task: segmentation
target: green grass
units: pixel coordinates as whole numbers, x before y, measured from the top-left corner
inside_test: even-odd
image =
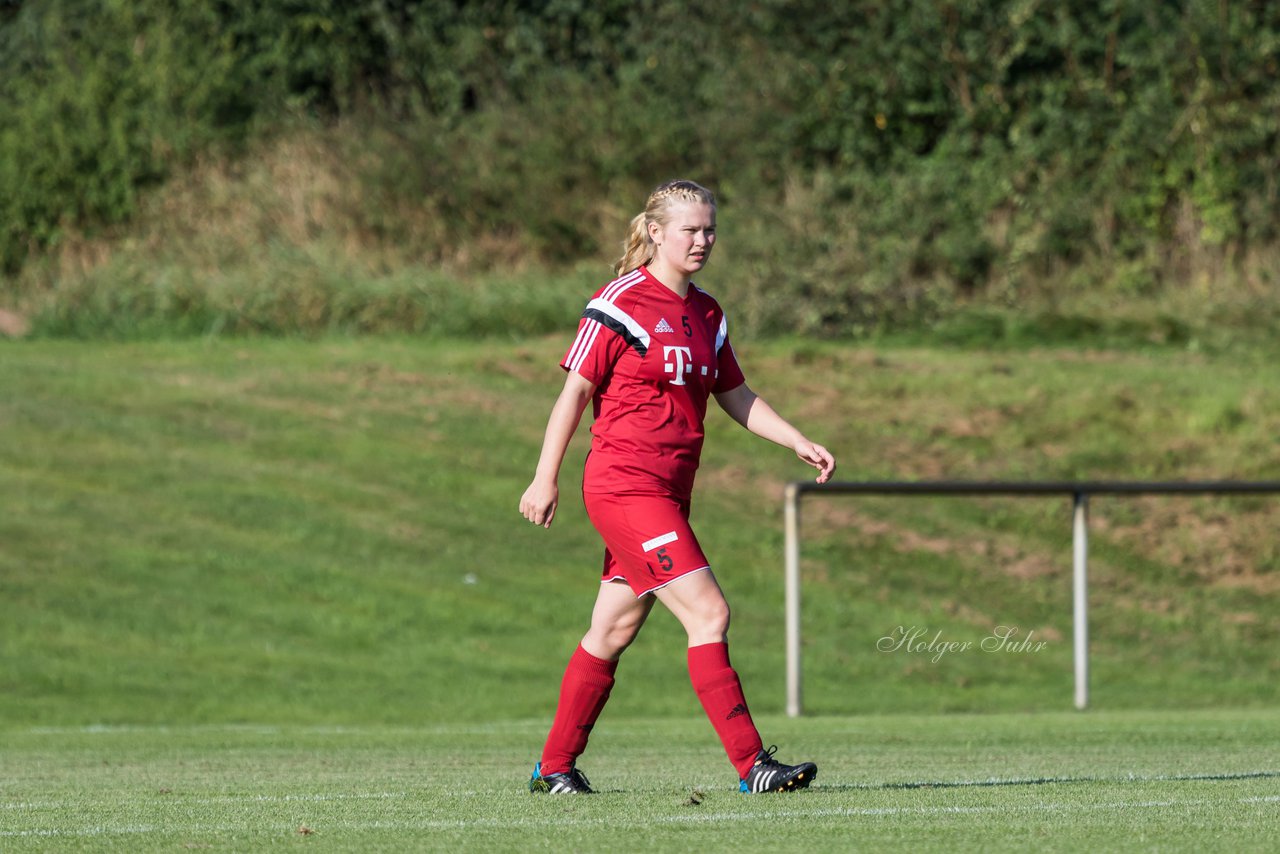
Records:
[[[531,797],[521,789],[551,717],[561,670],[588,617],[601,548],[575,496],[587,434],[577,437],[561,482],[564,506],[550,533],[523,524],[516,512],[561,375],[556,365],[565,337],[518,342],[372,339],[101,343],[34,341],[0,343],[0,850],[252,850],[310,844],[333,850],[424,849],[729,850],[752,844],[826,850],[1266,850],[1273,845],[1280,753],[1274,600],[1280,569],[1277,498],[1096,498],[1092,507],[1092,710],[1071,714],[1069,502],[1059,500],[807,498],[804,513],[806,707],[815,717],[782,719],[781,496],[784,483],[807,474],[793,458],[712,415],[694,519],[734,609],[733,657],[766,739],[822,763],[818,787],[790,798],[743,798],[688,684],[681,629],[660,611],[622,662],[618,684],[583,764],[602,795],[570,802]],[[737,344],[753,386],[841,457],[841,478],[1275,478],[1280,475],[1280,370],[1266,352],[976,350]],[[943,656],[877,649],[878,639],[912,627],[972,647]],[[1023,654],[984,652],[980,642],[1005,624],[1046,644]]]
[[[481,274],[469,277],[464,285],[430,265],[409,265],[391,272],[353,260],[332,247],[295,247],[275,245],[260,253],[240,254],[222,263],[164,256],[143,258],[126,253],[108,263],[73,276],[53,265],[27,272],[30,293],[20,303],[27,313],[32,336],[92,340],[142,340],[254,335],[409,334],[440,337],[525,336],[557,329],[580,308],[581,296],[598,286],[598,274],[584,269],[527,275]],[[271,289],[261,287],[264,280],[276,283]]]
[[[587,431],[580,430],[561,481],[564,505],[552,532],[532,528],[516,512],[561,375],[555,365],[566,338],[516,343],[366,339],[96,343],[29,341],[0,346],[0,725],[176,724],[401,725],[550,715],[563,662],[586,627],[601,548],[576,495]],[[841,478],[1274,478],[1280,475],[1280,369],[1264,354],[1230,358],[1178,351],[996,353],[779,344],[738,346],[754,386],[841,458]],[[811,500],[805,508],[806,704],[816,714],[1060,710],[1071,704],[1069,503],[1065,500]],[[1274,600],[1280,568],[1278,499],[1095,499],[1092,518],[1092,699],[1099,709],[1276,705],[1280,682]],[[734,608],[734,661],[760,714],[782,710],[781,488],[807,469],[715,413],[711,419],[693,520]],[[612,708],[625,717],[700,714],[685,674],[683,635],[670,615],[659,611],[624,661]],[[949,640],[978,642],[1003,624],[1047,642],[1043,650],[1018,656],[969,651],[934,662],[921,655],[877,650],[877,639],[913,625]]]
[[[543,720],[482,724],[459,721],[420,727],[222,727],[22,728],[0,732],[0,848],[7,850],[260,850],[317,846],[326,850],[555,850],[737,851],[744,846],[790,850],[1051,851],[1265,851],[1273,848],[1280,760],[1280,719],[1266,711],[1218,711],[961,715],[916,715],[760,719],[767,738],[783,743],[785,756],[816,757],[821,769],[813,789],[791,795],[747,796],[736,793],[734,775],[703,719],[621,719],[607,711],[582,762],[600,794],[572,799],[531,796],[523,786],[547,725]]]

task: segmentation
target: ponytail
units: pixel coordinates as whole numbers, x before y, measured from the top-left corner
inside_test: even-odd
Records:
[[[655,246],[648,233],[646,213],[642,212],[632,219],[628,229],[627,237],[624,243],[624,252],[621,258],[616,262],[614,270],[615,276],[620,276],[647,264],[653,259]]]
[[[701,203],[716,208],[715,198],[711,191],[695,182],[687,180],[673,180],[659,186],[650,194],[644,211],[631,220],[624,245],[624,253],[616,263],[614,270],[615,276],[623,275],[651,262],[654,256],[656,247],[648,233],[648,223],[655,222],[662,226],[667,221],[667,208],[674,203]]]

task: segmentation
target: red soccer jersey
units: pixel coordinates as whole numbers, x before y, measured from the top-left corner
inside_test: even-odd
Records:
[[[615,279],[595,294],[583,314],[575,340],[560,364],[564,369],[576,371],[595,384],[593,438],[584,473],[584,492],[613,492],[662,493],[689,498],[704,438],[704,422],[709,395],[734,389],[745,381],[727,337],[727,327],[722,309],[713,297],[691,284],[683,300],[641,268]]]

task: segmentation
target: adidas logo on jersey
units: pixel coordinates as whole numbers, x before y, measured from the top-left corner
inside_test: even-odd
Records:
[[[654,334],[668,333],[672,333],[675,331],[665,318],[662,318],[656,326],[654,330]]]

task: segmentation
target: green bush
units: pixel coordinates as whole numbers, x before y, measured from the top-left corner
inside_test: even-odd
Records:
[[[0,301],[26,306],[48,291],[29,270],[68,243],[130,234],[144,211],[141,199],[205,161],[257,157],[282,137],[313,134],[345,170],[330,216],[290,244],[302,255],[353,245],[394,266],[434,265],[459,278],[502,270],[561,269],[587,258],[605,270],[625,225],[652,185],[678,174],[696,178],[718,189],[728,238],[719,267],[745,301],[740,314],[753,329],[846,336],[927,327],[979,300],[999,310],[1088,292],[1146,301],[1180,290],[1260,292],[1271,281],[1280,206],[1280,9],[1273,3],[963,2],[735,0],[706,15],[669,0],[528,2],[375,0],[225,4],[204,0],[52,0],[6,6],[0,21],[0,262],[7,273]],[[160,310],[158,298],[118,300],[121,312]],[[272,227],[248,252],[272,254]],[[335,303],[322,325],[347,311]]]
[[[221,140],[212,117],[224,123],[231,114],[247,114],[234,78],[236,56],[222,49],[214,17],[202,3],[177,4],[53,0],[21,7],[0,29],[0,188],[0,213],[6,226],[0,237],[0,263],[11,272],[33,253],[58,241],[65,227],[124,221],[135,212],[139,193],[163,181],[175,162]]]

